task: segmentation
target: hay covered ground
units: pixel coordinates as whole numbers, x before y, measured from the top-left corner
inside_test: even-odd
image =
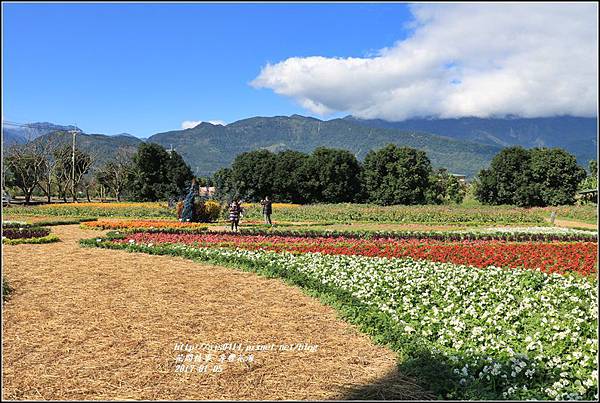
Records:
[[[63,241],[55,244],[3,246],[3,271],[14,291],[3,308],[3,399],[71,400],[78,399],[187,399],[191,400],[326,399],[425,399],[433,397],[396,370],[396,355],[391,350],[375,345],[352,326],[338,319],[334,310],[277,279],[266,279],[251,273],[196,263],[185,259],[80,247],[77,240],[103,234],[98,231],[81,230],[77,224],[51,228]],[[175,343],[210,344],[237,343],[243,345],[318,344],[316,351],[254,351],[254,362],[223,363],[221,373],[175,373],[177,353]],[[211,362],[218,363],[218,351]]]

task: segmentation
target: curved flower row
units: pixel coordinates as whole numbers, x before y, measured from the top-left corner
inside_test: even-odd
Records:
[[[513,243],[502,241],[476,241],[444,242],[428,239],[382,239],[316,238],[236,235],[223,233],[192,234],[136,233],[129,235],[119,242],[150,243],[156,244],[165,243],[178,243],[203,247],[217,247],[238,248],[250,250],[259,250],[286,251],[298,253],[316,252],[335,255],[360,255],[374,257],[410,257],[415,259],[471,265],[482,268],[493,265],[501,267],[536,269],[556,273],[577,272],[583,275],[588,275],[597,271],[597,258],[598,244],[593,242],[581,242],[575,243],[553,242],[539,243],[529,242]]]
[[[481,269],[453,264],[405,259],[334,255],[316,253],[294,254],[286,252],[198,247],[179,244],[126,244],[99,239],[86,241],[87,245],[163,254],[169,254],[250,268],[303,282],[304,286],[348,293],[362,306],[361,311],[375,309],[380,315],[364,317],[363,329],[403,352],[404,362],[418,361],[420,357],[416,344],[430,352],[432,361],[440,368],[449,368],[448,383],[442,386],[445,398],[474,398],[478,396],[515,399],[594,399],[597,385],[598,348],[596,279],[523,270],[509,270],[492,267]],[[417,375],[426,377],[428,369],[416,364]]]
[[[282,229],[276,228],[265,229],[261,228],[242,228],[240,233],[246,235],[264,235],[302,237],[312,237],[335,238],[344,237],[348,238],[381,239],[422,239],[426,238],[447,241],[476,240],[501,240],[517,242],[528,241],[598,241],[598,232],[552,227],[533,227],[529,228],[515,227],[499,227],[497,228],[475,228],[468,230],[440,231],[431,230],[421,231],[403,231],[335,230],[316,230],[305,228],[292,229],[286,228]]]
[[[87,228],[102,229],[106,230],[115,229],[132,229],[155,228],[160,229],[164,228],[203,229],[207,229],[206,224],[198,223],[181,222],[170,220],[115,220],[111,221],[101,220],[96,221],[86,222],[81,225]]]

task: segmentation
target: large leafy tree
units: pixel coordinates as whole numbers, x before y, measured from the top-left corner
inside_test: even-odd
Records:
[[[362,168],[354,154],[346,150],[318,147],[313,152],[304,162],[299,171],[298,177],[300,181],[299,186],[301,199],[311,202],[321,202],[330,203],[351,202],[361,198],[361,179]]]
[[[425,152],[408,147],[398,147],[392,143],[378,150],[371,151],[366,155],[363,165],[363,182],[368,201],[382,205],[406,204],[407,205],[426,203],[426,194],[430,186],[430,176],[432,172],[431,163]]]
[[[185,193],[190,182],[193,176],[191,169],[176,151],[167,152],[163,147],[155,143],[141,143],[133,159],[131,193],[133,199],[141,201],[156,201],[181,196]]]
[[[231,170],[230,168],[221,168],[214,173],[212,178],[215,188],[215,197],[223,201],[228,201],[232,199],[235,195],[235,185],[233,184]]]
[[[519,147],[511,147],[503,150],[494,157],[489,168],[479,172],[476,190],[476,198],[483,203],[496,205],[503,204],[510,204],[525,207],[567,204],[573,204],[577,186],[585,175],[585,171],[577,164],[574,156],[561,149],[536,148],[529,150]]]
[[[309,157],[308,155],[297,151],[287,150],[276,154],[275,169],[274,174],[272,199],[282,202],[300,203],[304,203],[308,201],[303,196],[299,186],[302,181],[300,172]]]
[[[531,156],[529,151],[519,146],[506,148],[499,152],[491,161],[490,168],[481,170],[478,176],[478,183],[476,189],[476,198],[483,203],[496,205],[507,204],[527,206],[528,205],[539,205],[541,202],[538,196],[539,191],[536,189],[537,185],[531,182]]]
[[[540,197],[544,205],[550,205],[554,206],[559,205],[574,204],[575,200],[575,196],[579,184],[586,176],[585,170],[577,164],[576,158],[571,154],[564,150],[559,148],[535,148],[531,150],[531,158],[532,180],[538,187],[540,192]]]
[[[231,166],[231,182],[235,191],[236,195],[246,201],[259,201],[264,197],[273,193],[276,163],[277,158],[275,154],[267,150],[257,150],[240,154],[236,157]]]

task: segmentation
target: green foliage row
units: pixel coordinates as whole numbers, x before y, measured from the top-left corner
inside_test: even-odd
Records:
[[[598,241],[598,236],[597,232],[574,233],[551,233],[503,232],[457,231],[399,231],[335,230],[287,229],[272,229],[242,228],[240,234],[247,235],[306,237],[311,238],[318,237],[335,238],[340,237],[362,239],[433,239],[443,241],[486,240],[501,240],[513,242],[536,242],[563,241],[567,242],[582,241]]]
[[[13,215],[26,216],[47,216],[76,217],[87,216],[86,220],[94,220],[100,217],[148,218],[167,218],[176,219],[175,214],[175,210],[169,208],[165,205],[158,205],[154,203],[137,203],[133,205],[128,203],[95,203],[91,204],[83,203],[66,205],[58,204],[24,207],[26,206],[12,206],[6,211]],[[82,220],[73,220],[75,225]]]
[[[446,170],[434,171],[426,153],[409,147],[400,147],[390,144],[381,149],[368,152],[362,165],[355,155],[346,150],[320,147],[309,154],[289,150],[276,153],[264,150],[243,153],[237,156],[230,167],[217,171],[214,176],[215,185],[219,196],[223,199],[241,198],[246,201],[258,201],[267,196],[278,202],[307,203],[371,202],[382,205],[404,204],[408,205],[423,204],[461,203],[466,191],[455,176],[449,175]]]
[[[85,218],[69,219],[49,220],[45,220],[37,221],[34,223],[27,223],[15,222],[17,223],[9,222],[3,222],[3,228],[20,227],[43,226],[49,226],[68,225],[79,224],[85,222],[95,221],[98,219],[95,217],[87,217]],[[30,211],[32,209],[28,208],[26,211]]]
[[[53,234],[42,237],[24,238],[14,239],[2,238],[2,243],[7,245],[28,244],[40,244],[51,243],[60,241],[59,237]]]

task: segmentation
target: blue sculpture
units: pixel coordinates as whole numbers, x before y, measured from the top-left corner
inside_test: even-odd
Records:
[[[181,222],[192,222],[195,220],[194,213],[194,200],[197,195],[199,195],[199,188],[195,178],[192,181],[189,192],[188,193],[184,200],[183,207],[181,215]]]

